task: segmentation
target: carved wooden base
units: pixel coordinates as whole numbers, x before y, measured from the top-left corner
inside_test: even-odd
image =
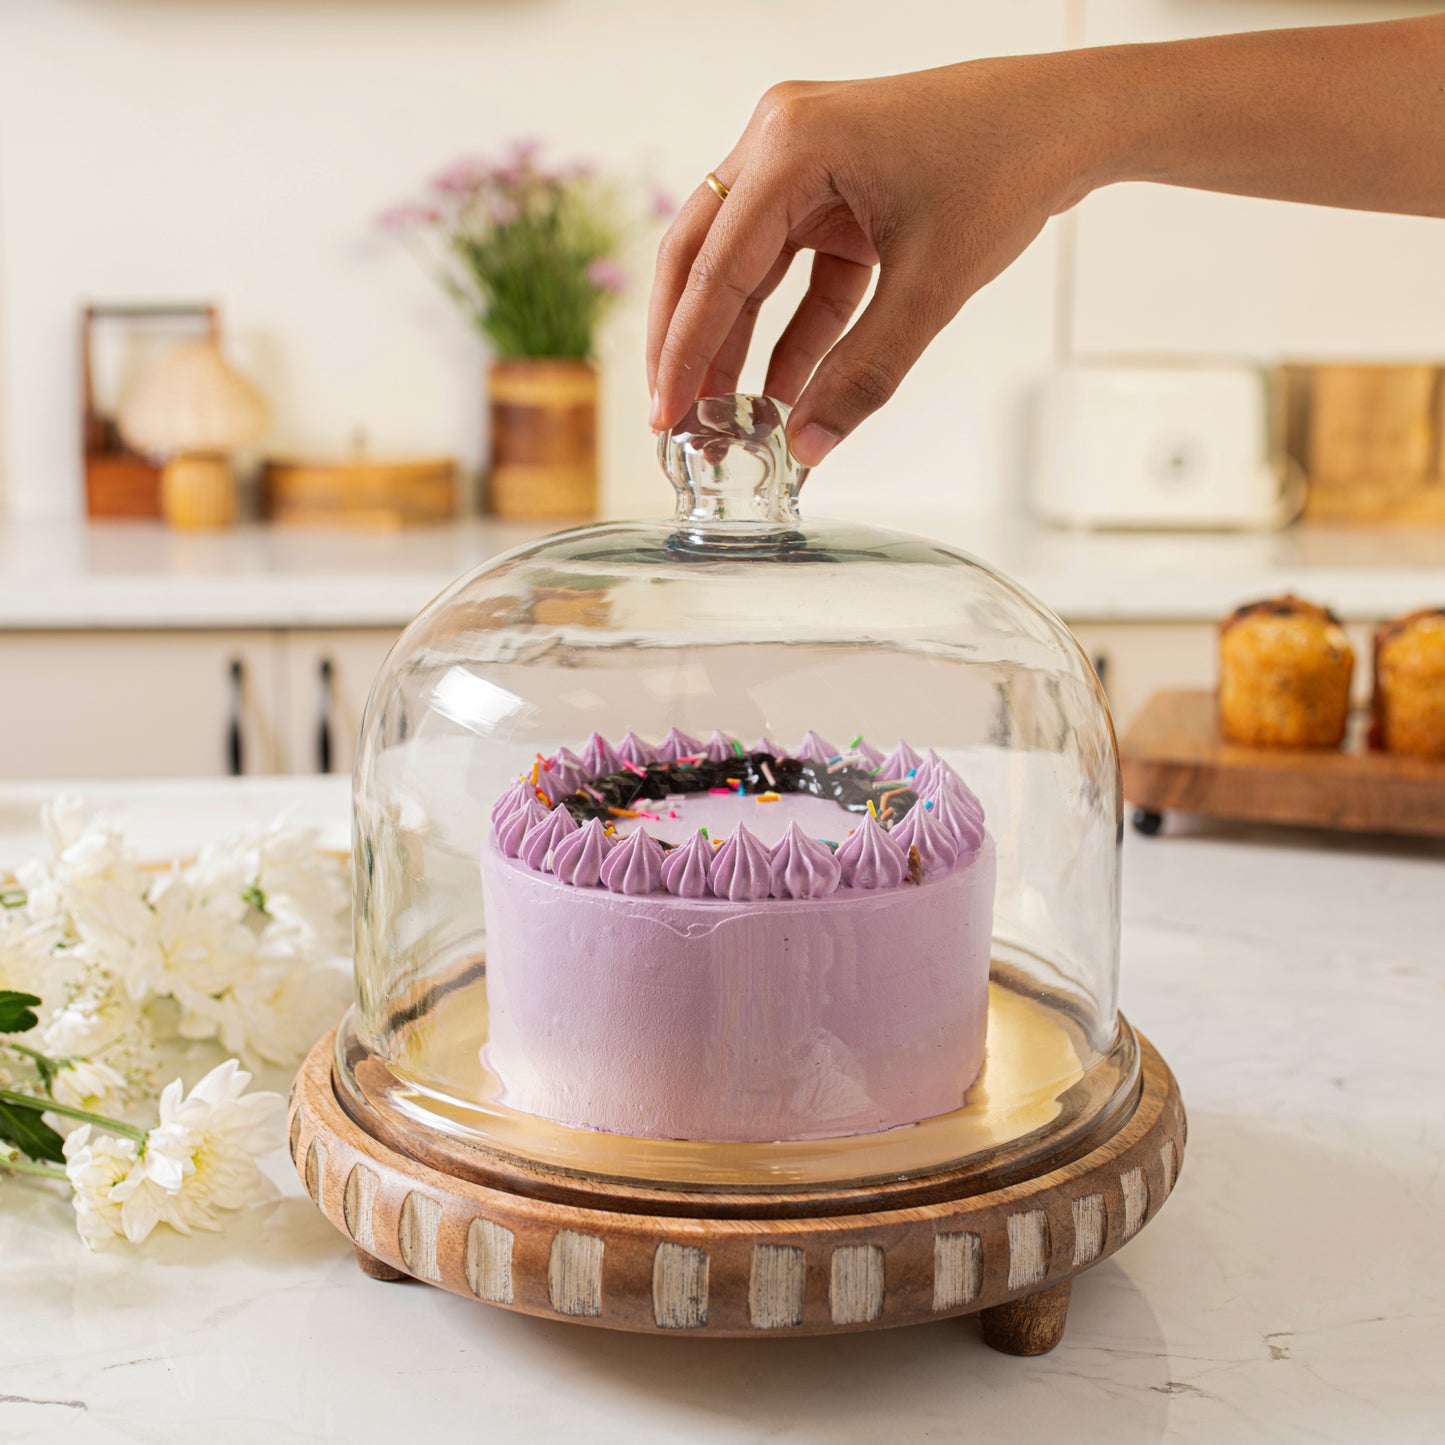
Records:
[[[375,1279],[415,1278],[472,1298],[535,1315],[618,1329],[732,1336],[836,1334],[980,1313],[985,1342],[1009,1354],[1041,1354],[1062,1337],[1073,1278],[1126,1243],[1157,1212],[1174,1186],[1187,1131],[1177,1083],[1156,1050],[1140,1037],[1142,1084],[1135,1108],[1090,1152],[1009,1184],[970,1195],[966,1179],[940,1201],[858,1212],[857,1188],[848,1191],[847,1207],[821,1190],[811,1211],[710,1218],[703,1194],[688,1213],[652,1212],[647,1189],[619,1184],[610,1208],[513,1192],[439,1172],[360,1126],[339,1104],[331,1077],[332,1034],[313,1048],[293,1087],[289,1124],[290,1151],[311,1198],[354,1245],[360,1267]]]

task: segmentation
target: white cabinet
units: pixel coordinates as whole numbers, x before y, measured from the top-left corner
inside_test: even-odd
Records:
[[[283,695],[279,713],[285,720],[284,770],[292,773],[351,772],[361,719],[373,681],[398,632],[390,629],[298,629],[285,633]]]
[[[0,634],[0,774],[9,778],[112,778],[215,775],[233,771],[264,773],[279,769],[279,738],[274,705],[277,685],[277,634],[265,630],[228,632],[15,632]]]
[[[1071,629],[1100,674],[1110,703],[1117,732],[1124,733],[1154,691],[1168,689],[1213,687],[1216,679],[1217,627],[1211,623],[1092,623],[1070,623]]]
[[[0,633],[0,779],[92,779],[351,770],[360,720],[372,680],[396,634],[391,629],[255,630],[38,631]]]

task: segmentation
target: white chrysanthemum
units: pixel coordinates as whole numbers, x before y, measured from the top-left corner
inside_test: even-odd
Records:
[[[192,1037],[217,1036],[223,1047],[251,1066],[262,1061],[290,1068],[344,1009],[351,996],[350,975],[330,960],[317,960],[308,951],[304,937],[276,923],[265,930],[250,971],[194,1015],[182,1021],[181,1032]]]
[[[145,1024],[140,1007],[109,979],[98,975],[89,979],[42,1027],[40,1035],[45,1051],[56,1058],[87,1057],[118,1049],[129,1053],[132,1041],[145,1032]]]
[[[124,1102],[127,1090],[126,1079],[115,1069],[99,1060],[73,1059],[62,1064],[51,1082],[51,1096],[58,1103],[96,1114],[114,1114]],[[56,1127],[63,1128],[66,1122],[62,1117]]]
[[[149,994],[174,996],[185,1012],[222,991],[232,980],[245,973],[255,948],[255,934],[244,922],[248,909],[243,899],[234,894],[200,895],[178,871],[163,878],[151,891],[149,902],[155,926],[154,950],[139,952],[117,969],[133,999],[142,1000]]]
[[[116,1138],[106,1134],[92,1135],[91,1126],[86,1125],[69,1135],[64,1144],[65,1171],[72,1188],[72,1200],[79,1232],[86,1245],[93,1250],[101,1248],[110,1240],[124,1233],[139,1243],[150,1231],[132,1235],[125,1223],[126,1184],[137,1163],[137,1146],[132,1140]]]
[[[47,965],[56,937],[53,929],[44,922],[33,922],[23,908],[0,908],[0,988],[45,996],[52,986]]]
[[[37,860],[19,871],[18,880],[27,893],[27,911],[34,920],[52,919],[72,925],[77,915],[99,913],[106,916],[121,907],[121,900],[141,901],[146,889],[146,876],[125,846],[121,835],[108,829],[84,826],[81,806],[75,799],[62,797],[42,808],[42,823],[54,856],[49,861]]]
[[[147,990],[146,980],[163,974],[164,964],[156,915],[145,899],[145,881],[133,892],[116,883],[98,883],[73,902],[68,915],[77,943],[74,952],[78,959],[93,968],[122,978],[136,1001],[143,999]]]
[[[317,830],[274,825],[258,839],[256,880],[265,899],[266,912],[279,922],[302,927],[311,934],[316,948],[323,952],[338,952],[346,949],[350,918],[350,891],[343,863],[317,849]]]
[[[123,1187],[136,1198],[138,1215],[155,1210],[156,1216],[184,1234],[193,1228],[220,1229],[218,1211],[239,1209],[266,1192],[266,1180],[254,1161],[275,1147],[278,1141],[271,1121],[283,1103],[275,1093],[244,1094],[251,1078],[232,1058],[211,1071],[186,1095],[179,1079],[167,1086],[160,1098],[160,1123],[150,1131],[138,1166]]]

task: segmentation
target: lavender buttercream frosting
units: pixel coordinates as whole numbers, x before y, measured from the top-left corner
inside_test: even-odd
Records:
[[[662,885],[668,893],[678,897],[695,900],[709,896],[709,876],[715,850],[701,832],[696,832],[684,843],[670,851],[663,860],[661,871]]]
[[[920,797],[927,797],[942,791],[947,791],[961,804],[981,821],[983,817],[983,808],[976,796],[963,782],[955,770],[931,748],[926,753],[913,779],[914,790]]]
[[[907,854],[871,815],[866,815],[852,834],[840,844],[836,857],[841,869],[843,883],[850,887],[865,889],[885,889],[899,886],[908,872]]]
[[[656,746],[654,750],[655,759],[661,762],[674,763],[683,757],[695,756],[704,752],[702,742],[682,732],[674,725]]]
[[[548,818],[547,810],[534,797],[523,801],[510,812],[497,827],[498,844],[505,856],[515,858],[519,856],[527,833],[534,826]]]
[[[735,755],[732,739],[720,730],[715,730],[705,747],[705,754],[710,762],[722,762]]]
[[[590,737],[584,747],[582,757],[582,766],[590,777],[604,776],[613,773],[621,767],[621,759],[609,742],[595,731]]]
[[[493,823],[499,826],[504,818],[530,798],[534,797],[530,784],[518,778],[500,796],[492,807],[491,816]]]
[[[982,842],[985,832],[980,810],[976,813],[946,788],[942,788],[920,801],[914,811],[927,811],[949,831],[958,844],[961,851],[978,847]]]
[[[592,819],[579,829],[569,832],[558,841],[553,850],[551,869],[557,879],[566,884],[578,887],[595,887],[600,884],[602,866],[614,845],[600,820]]]
[[[545,814],[544,818],[529,829],[523,839],[518,856],[527,866],[539,871],[545,871],[556,846],[566,836],[579,830],[579,826],[565,808],[558,807]]]
[[[655,760],[655,751],[634,732],[629,730],[616,746],[615,751],[622,761],[644,767]]]
[[[900,738],[894,751],[885,758],[882,764],[881,776],[891,779],[903,780],[920,767],[923,761],[919,754]]]
[[[769,850],[741,823],[716,852],[709,875],[711,890],[716,897],[736,902],[766,899],[770,893],[772,866]]]
[[[881,769],[886,756],[879,750],[860,738],[858,742],[848,750],[848,756],[857,758],[870,770]]]
[[[644,830],[639,830],[620,839],[611,850],[601,867],[601,882],[611,892],[636,896],[648,894],[659,890],[661,883],[661,872],[664,855],[661,845]]]
[[[770,885],[773,897],[784,899],[797,899],[825,897],[836,891],[841,880],[841,867],[832,850],[819,840],[808,837],[795,822],[790,822],[783,837],[771,852]]]
[[[794,757],[826,765],[839,755],[839,750],[825,740],[813,730],[809,729],[793,753]]]
[[[957,860],[959,851],[958,843],[944,822],[930,810],[915,806],[891,832],[891,836],[907,855],[911,849],[916,849],[920,864],[925,873],[952,868]]]

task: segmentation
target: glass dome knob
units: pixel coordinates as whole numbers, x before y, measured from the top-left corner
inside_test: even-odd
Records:
[[[696,542],[773,537],[796,526],[798,520],[797,495],[808,473],[791,457],[784,429],[789,407],[766,396],[734,394],[699,399],[683,419],[659,438],[659,460],[677,495],[676,519]]]

